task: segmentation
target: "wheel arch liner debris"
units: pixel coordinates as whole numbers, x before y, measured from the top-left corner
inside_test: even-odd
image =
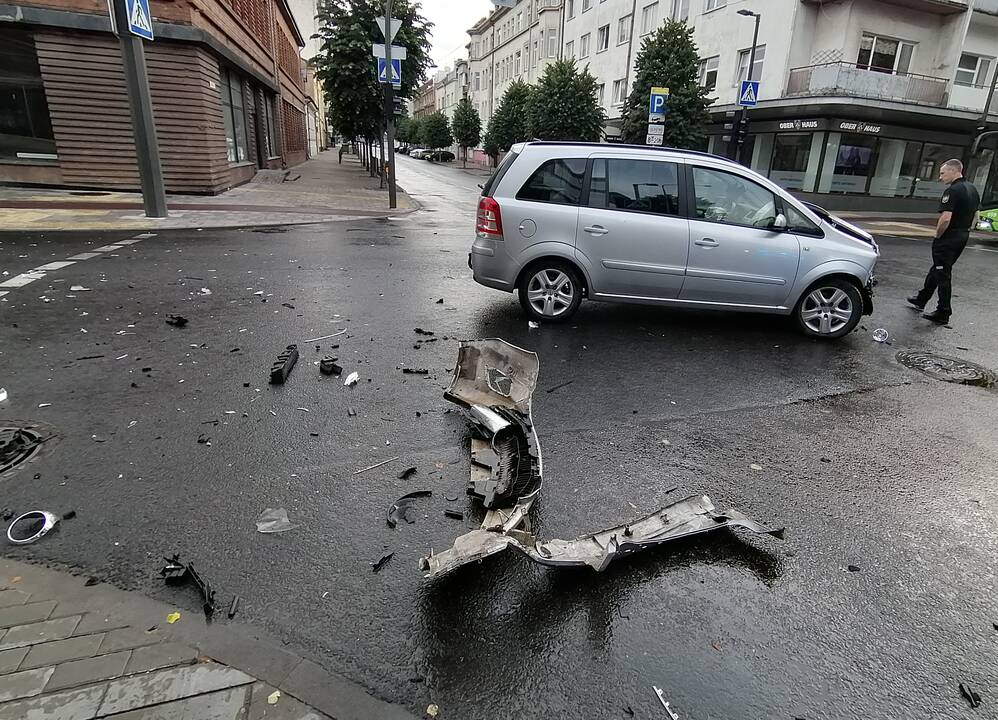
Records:
[[[512,547],[536,563],[554,567],[588,567],[600,572],[618,558],[677,539],[725,528],[741,528],[782,538],[783,528],[772,529],[735,510],[718,512],[708,495],[693,495],[633,521],[573,539],[540,541],[530,530],[528,513],[542,486],[542,461],[540,447],[531,416],[531,403],[539,372],[538,355],[497,339],[461,343],[451,386],[444,397],[462,406],[477,435],[471,439],[471,478],[467,492],[479,498],[488,510],[481,528],[458,537],[450,549],[421,558],[419,566],[429,578],[447,574],[468,563],[479,561]]]

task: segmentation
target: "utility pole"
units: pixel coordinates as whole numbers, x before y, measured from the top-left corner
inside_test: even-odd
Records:
[[[746,9],[742,9],[738,11],[739,15],[754,17],[754,29],[753,40],[750,52],[749,62],[746,75],[746,80],[752,80],[751,76],[754,68],[761,16],[760,14]],[[742,132],[737,134],[739,137],[735,160],[740,159],[741,163],[747,166],[751,164],[751,158],[744,158],[744,141],[747,134],[748,118],[748,108],[743,106],[740,121]]]
[[[160,162],[159,151],[145,59],[143,40],[131,30],[134,26],[129,17],[129,0],[113,0],[113,29],[117,32],[121,46],[122,59],[130,108],[135,149],[146,217],[166,218],[168,214],[165,190]],[[152,18],[146,3],[141,9],[148,25],[148,37],[152,39]],[[136,4],[140,4],[140,0],[132,0]],[[136,15],[133,5],[132,14]]]
[[[387,83],[385,95],[387,143],[387,168],[390,210],[397,208],[397,193],[395,173],[395,162],[394,139],[395,132],[394,121],[394,88],[392,74],[392,51],[391,20],[392,0],[385,0],[385,13],[384,17],[386,74]]]

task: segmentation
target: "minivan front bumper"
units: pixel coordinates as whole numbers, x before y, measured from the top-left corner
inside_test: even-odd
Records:
[[[874,307],[873,298],[874,292],[874,288],[877,282],[875,275],[871,273],[870,278],[865,287],[863,288],[862,293],[864,307],[863,314],[866,315],[872,315]]]

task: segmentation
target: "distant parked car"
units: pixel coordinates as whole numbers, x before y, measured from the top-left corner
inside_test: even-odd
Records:
[[[437,162],[450,162],[455,160],[455,155],[448,151],[439,150],[439,151],[428,152],[424,157],[424,159]]]
[[[431,152],[427,149],[423,148],[418,148],[410,150],[409,156],[418,159],[425,159],[424,156],[426,153]]]

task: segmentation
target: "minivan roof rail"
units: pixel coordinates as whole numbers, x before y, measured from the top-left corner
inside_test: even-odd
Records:
[[[553,141],[532,140],[523,142],[527,145],[552,146],[583,146],[609,148],[630,148],[651,151],[676,152],[716,159],[726,160],[729,162],[735,162],[727,158],[706,152],[670,147],[650,146],[620,143],[601,143],[577,141]]]

